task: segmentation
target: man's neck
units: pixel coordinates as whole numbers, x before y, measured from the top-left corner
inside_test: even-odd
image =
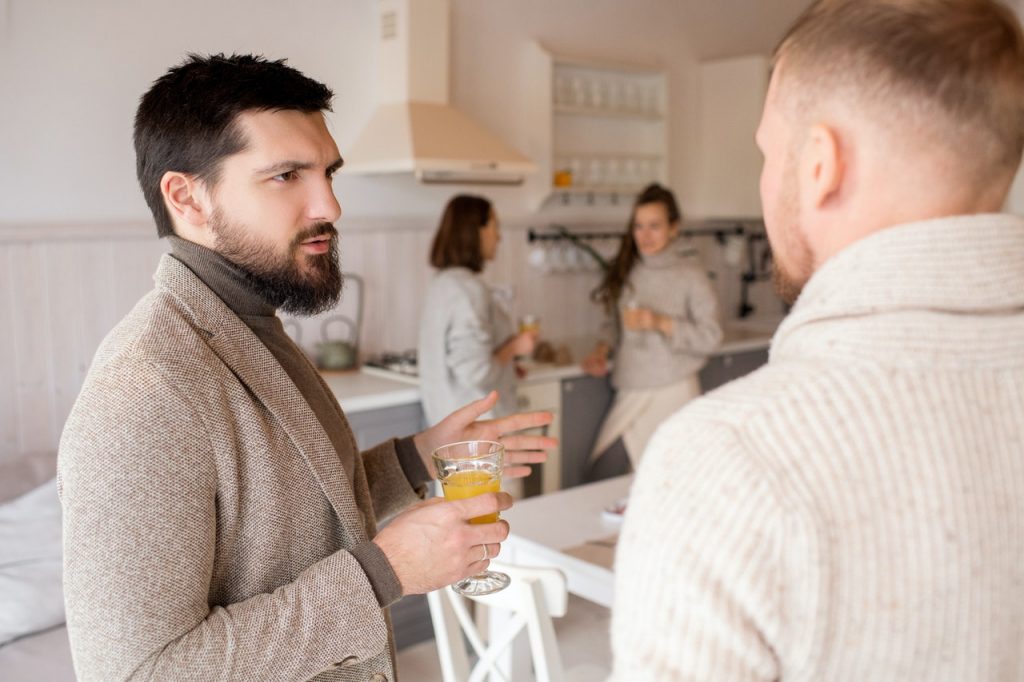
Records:
[[[214,250],[180,237],[173,235],[167,238],[171,246],[172,256],[182,262],[198,277],[239,316],[273,316],[277,310],[275,305],[258,294],[246,272]]]

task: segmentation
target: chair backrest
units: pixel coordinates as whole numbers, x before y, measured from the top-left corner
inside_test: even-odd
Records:
[[[468,598],[460,596],[448,587],[428,594],[428,598],[444,682],[481,682],[488,673],[495,679],[508,680],[500,661],[518,634],[526,628],[533,666],[537,682],[563,682],[563,670],[551,618],[565,616],[568,596],[565,576],[557,569],[513,566],[491,562],[491,568],[508,574],[512,580],[508,588],[493,594]],[[487,641],[482,637],[467,606],[470,599],[492,608],[506,611],[511,614],[501,632],[491,632]],[[464,639],[469,643],[478,658],[472,670]]]

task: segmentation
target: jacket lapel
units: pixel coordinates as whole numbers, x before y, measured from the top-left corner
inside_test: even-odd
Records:
[[[207,344],[273,416],[301,454],[347,532],[363,540],[365,535],[362,518],[355,501],[352,488],[338,454],[315,414],[291,379],[273,355],[251,330],[207,287],[185,266],[171,256],[164,255],[155,277],[157,285],[172,293],[192,311],[197,325],[209,334]]]

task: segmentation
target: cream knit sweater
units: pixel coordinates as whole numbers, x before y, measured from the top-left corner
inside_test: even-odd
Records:
[[[694,402],[663,424],[650,444],[635,482],[617,556],[613,639],[615,680],[817,680],[974,682],[1024,679],[1024,220],[1003,214],[931,220],[882,230],[841,252],[816,273],[773,340],[769,365]]]

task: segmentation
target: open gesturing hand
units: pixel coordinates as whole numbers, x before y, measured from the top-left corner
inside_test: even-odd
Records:
[[[414,442],[428,470],[433,474],[434,470],[431,454],[436,448],[449,443],[471,440],[489,440],[503,443],[506,450],[504,478],[526,477],[531,471],[530,464],[543,463],[547,458],[546,449],[557,447],[559,441],[553,437],[521,434],[515,433],[522,430],[546,425],[552,423],[553,415],[549,412],[536,412],[520,413],[496,419],[479,420],[480,416],[494,407],[498,398],[497,392],[493,391],[485,397],[469,404],[452,413],[436,425],[414,436]]]

